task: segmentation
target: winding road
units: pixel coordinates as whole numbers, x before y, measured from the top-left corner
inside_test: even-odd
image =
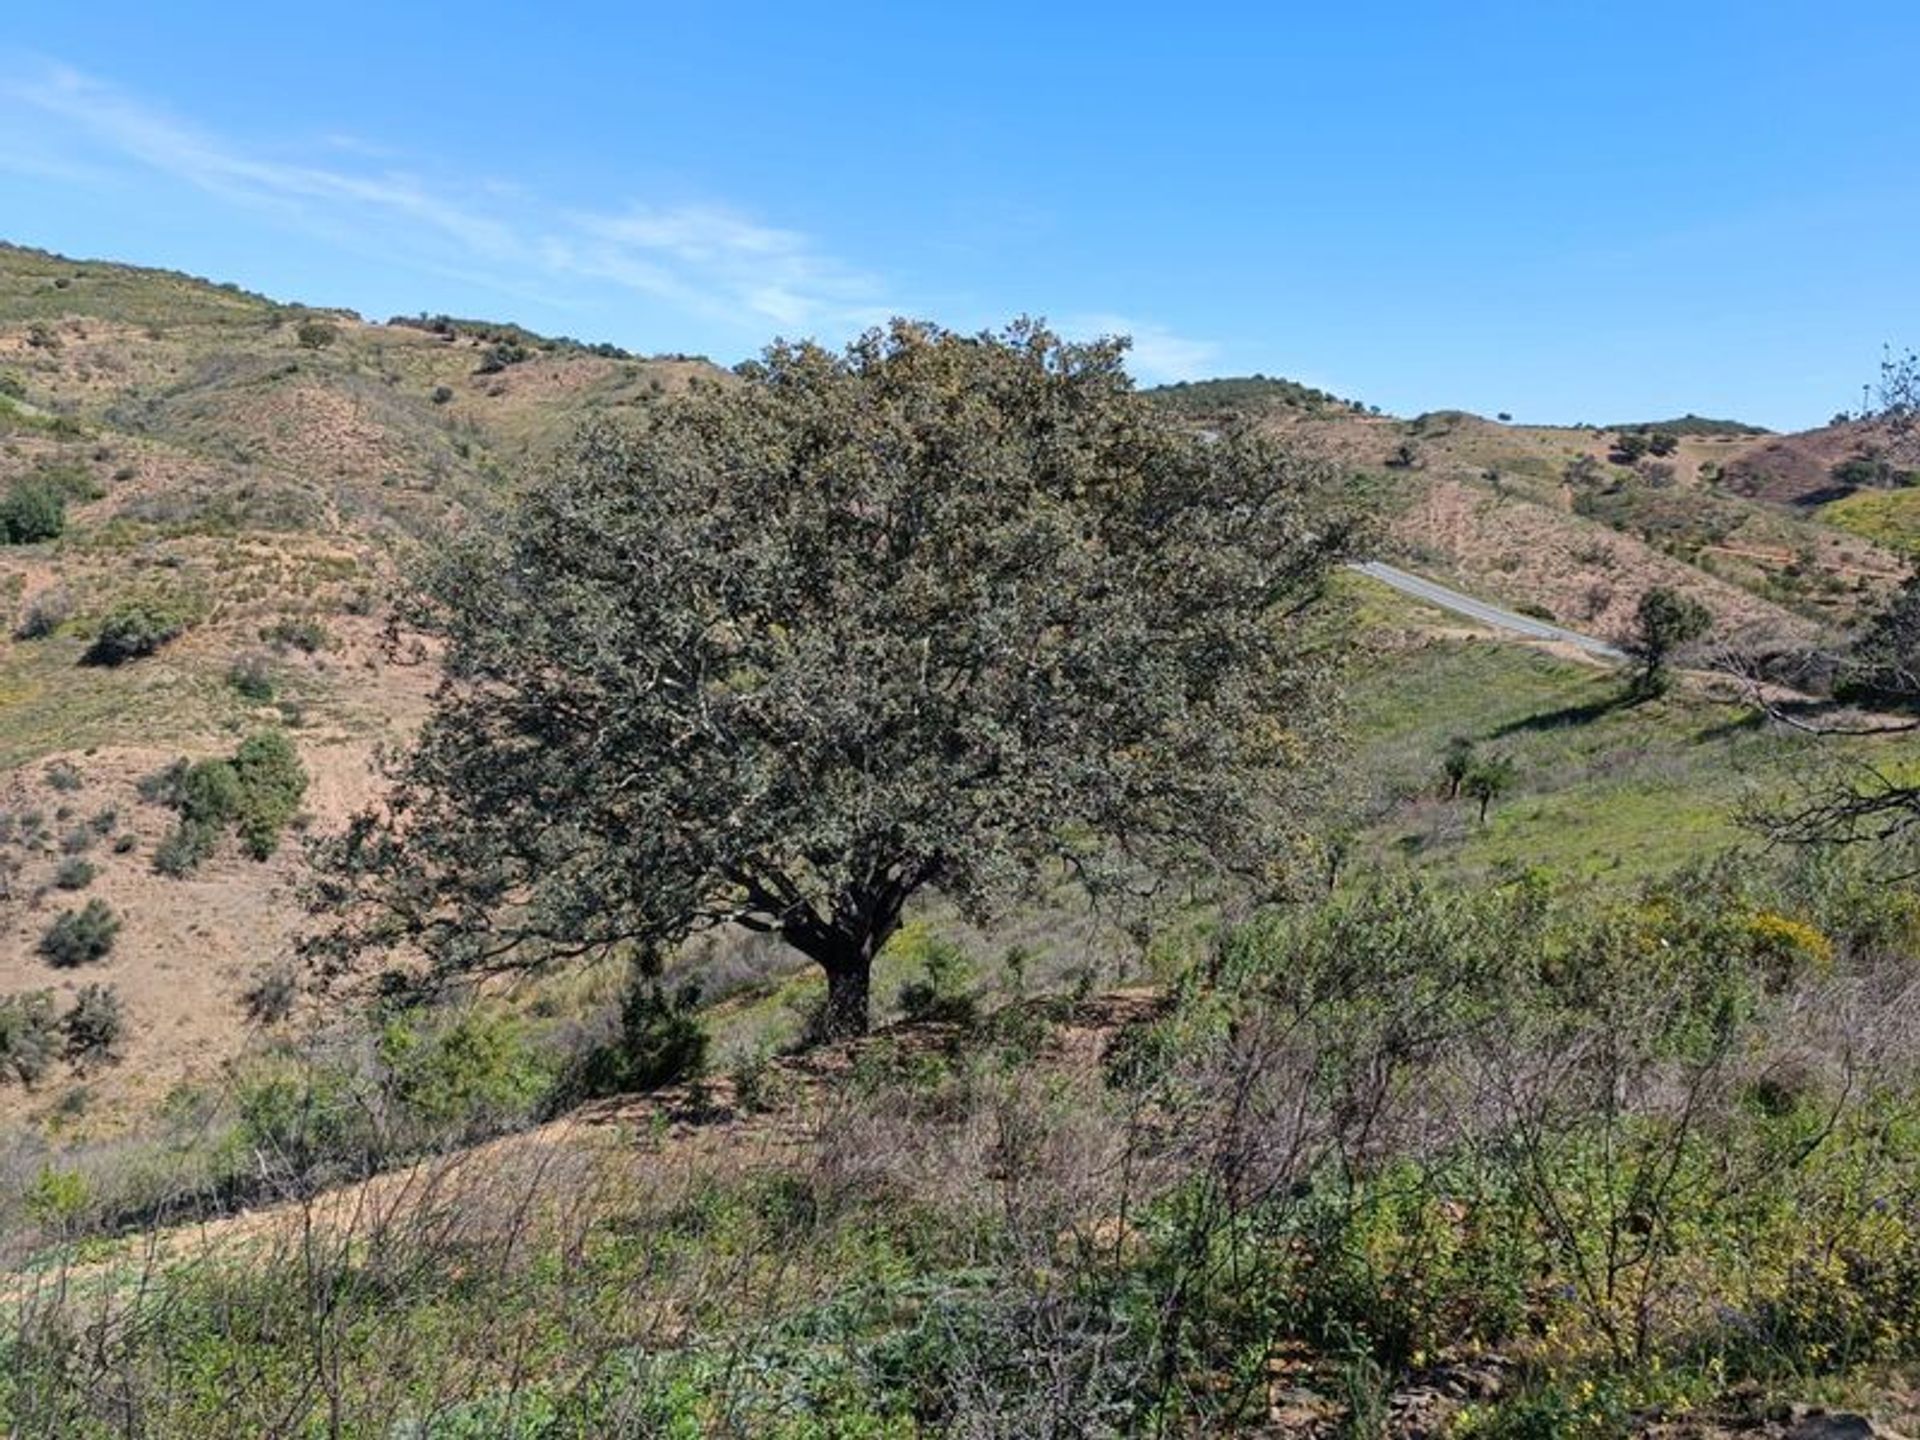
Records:
[[[1380,561],[1356,562],[1349,567],[1411,597],[1486,624],[1530,638],[1564,643],[1608,661],[1625,662],[1628,658],[1619,648],[1600,640],[1563,627],[1490,604]]]

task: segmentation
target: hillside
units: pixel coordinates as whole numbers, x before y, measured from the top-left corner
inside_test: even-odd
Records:
[[[113,1129],[184,1082],[206,1081],[257,1032],[259,989],[279,976],[300,921],[298,834],[262,862],[227,840],[184,878],[155,873],[179,816],[154,798],[155,780],[175,759],[219,757],[262,729],[287,730],[310,777],[296,826],[328,830],[375,793],[374,756],[417,722],[434,681],[431,663],[386,639],[388,590],[411,547],[458,524],[589,417],[661,402],[713,367],[679,356],[648,359],[493,322],[414,316],[383,324],[283,303],[185,276],[0,246],[0,487],[32,483],[64,496],[66,528],[56,539],[0,548],[0,598],[14,618],[0,647],[0,881],[0,995],[50,986],[62,1005],[103,976],[118,988],[130,1020],[121,1063],[83,1078],[88,1129]],[[1337,458],[1383,515],[1385,546],[1407,565],[1605,638],[1621,633],[1646,587],[1667,584],[1700,597],[1722,629],[1806,640],[1877,601],[1904,571],[1895,551],[1825,524],[1827,512],[1749,481],[1787,448],[1839,454],[1834,436],[1775,437],[1732,422],[1665,421],[1678,442],[1664,472],[1614,463],[1612,434],[1510,425],[1451,411],[1399,421],[1291,381],[1257,376],[1163,387],[1154,395],[1200,421],[1245,415]],[[1383,717],[1411,718],[1430,748],[1468,725],[1439,652],[1401,649],[1403,633],[1457,646],[1458,621],[1377,599],[1359,605],[1365,630],[1390,658],[1383,689],[1361,690],[1361,733],[1405,794],[1426,763]],[[107,965],[53,971],[38,949],[57,917],[98,899],[121,921]],[[108,614],[132,601],[166,613],[182,632],[150,658],[119,666],[83,664]],[[1604,801],[1617,823],[1558,846],[1571,873],[1601,874],[1634,851],[1635,826],[1671,836],[1667,818]],[[1671,800],[1729,842],[1722,747]],[[1607,721],[1620,753],[1661,754],[1668,720],[1626,712]],[[1388,855],[1412,853],[1403,827],[1433,824],[1379,800],[1367,819]],[[1552,703],[1517,671],[1499,670],[1511,724]],[[51,1115],[46,1099],[5,1086],[0,1110]],[[1598,695],[1607,681],[1572,670],[1559,693]],[[1529,773],[1547,775],[1567,737],[1549,737]],[[1601,798],[1560,775],[1551,785],[1578,806]],[[1561,833],[1551,804],[1535,810],[1544,833]],[[1508,666],[1502,646],[1471,663]],[[1390,691],[1423,695],[1412,711]]]
[[[63,1002],[96,974],[50,971],[35,947],[57,915],[90,899],[104,900],[123,920],[109,967],[129,1012],[128,1063],[100,1074],[93,1088],[101,1124],[192,1076],[208,1077],[247,1033],[244,995],[283,959],[296,922],[297,842],[262,863],[226,844],[189,878],[155,875],[152,861],[176,817],[140,796],[140,783],[176,759],[221,754],[265,727],[288,730],[311,777],[300,823],[331,826],[370,796],[375,748],[409,733],[432,683],[431,668],[383,645],[387,594],[400,559],[423,538],[447,530],[592,415],[655,402],[714,368],[688,358],[641,360],[476,322],[367,323],[351,315],[315,312],[175,274],[0,247],[0,488],[41,481],[66,496],[64,532],[54,541],[0,548],[0,815],[0,994],[51,984]],[[118,666],[82,664],[107,614],[131,600],[177,615],[184,632],[149,659]],[[64,890],[56,877],[76,857],[94,872],[84,886]],[[0,1108],[17,1109],[22,1092],[7,1086]]]
[[[1920,1354],[1920,1187],[1911,897],[1851,857],[1805,864],[1755,848],[1738,818],[1823,760],[1914,767],[1913,736],[1810,743],[1705,671],[1643,696],[1593,655],[1515,639],[1338,571],[1314,641],[1346,663],[1339,780],[1309,805],[1291,902],[1251,912],[1187,895],[1127,924],[1060,875],[989,925],[921,900],[874,961],[873,1036],[813,1045],[822,977],[772,935],[706,934],[654,972],[564,968],[424,1006],[370,986],[308,991],[288,961],[304,921],[302,844],[379,795],[377,760],[427,713],[439,667],[394,616],[394,585],[422,546],[473,521],[588,419],[664,404],[718,369],[479,321],[417,315],[374,324],[172,274],[0,248],[0,717],[0,1061],[0,1288],[22,1318],[0,1341],[0,1422],[27,1433],[886,1436],[1162,1433],[1430,1437],[1825,1435],[1815,1402],[1920,1415],[1895,1365]],[[1245,419],[1335,460],[1383,555],[1481,597],[1613,639],[1654,585],[1701,600],[1719,638],[1824,646],[1869,614],[1906,574],[1901,478],[1843,468],[1875,438],[1845,425],[1792,437],[1693,416],[1612,430],[1515,425],[1449,410],[1402,420],[1288,381],[1254,375],[1153,391],[1201,430]],[[121,1033],[18,1065],[50,1014],[99,1016],[102,985],[118,996]],[[1453,753],[1500,777],[1477,797],[1442,768]]]

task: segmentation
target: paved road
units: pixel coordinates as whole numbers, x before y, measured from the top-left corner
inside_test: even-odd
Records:
[[[1555,641],[1571,645],[1596,656],[1615,661],[1624,661],[1628,658],[1616,647],[1598,639],[1481,601],[1390,565],[1379,562],[1360,562],[1350,567],[1412,597],[1489,625],[1531,638]]]

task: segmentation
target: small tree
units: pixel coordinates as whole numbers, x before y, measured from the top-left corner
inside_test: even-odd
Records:
[[[1461,788],[1468,798],[1478,803],[1478,823],[1485,825],[1491,803],[1508,792],[1514,782],[1515,772],[1513,763],[1508,757],[1495,755],[1475,760],[1464,776]]]
[[[1707,634],[1712,620],[1710,612],[1697,601],[1668,587],[1654,587],[1642,595],[1636,609],[1634,628],[1621,646],[1637,664],[1631,686],[1633,695],[1643,698],[1663,694],[1669,682],[1668,666],[1675,651]]]
[[[1451,801],[1458,798],[1464,781],[1474,768],[1476,750],[1473,740],[1464,736],[1454,736],[1448,742],[1442,756],[1442,772],[1448,784],[1447,799]]]
[[[1300,790],[1319,771],[1333,678],[1317,600],[1350,532],[1333,509],[1334,475],[1240,426],[1203,438],[1131,389],[1121,342],[1070,345],[1031,322],[977,337],[900,321],[839,353],[779,343],[730,383],[585,431],[560,464],[426,573],[410,617],[444,644],[446,681],[417,744],[397,765],[389,809],[364,814],[322,851],[316,901],[329,918],[310,948],[323,964],[412,945],[442,978],[619,951],[661,954],[691,933],[727,923],[779,935],[825,970],[829,1036],[866,1028],[870,967],[915,894],[937,888],[977,920],[1067,875],[1098,894],[1135,891],[1170,874],[1238,874],[1267,891],[1283,881]]]

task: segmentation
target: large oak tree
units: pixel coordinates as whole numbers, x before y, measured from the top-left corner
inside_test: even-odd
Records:
[[[471,975],[628,949],[660,954],[698,930],[730,923],[779,935],[826,971],[829,1034],[866,1027],[870,967],[915,894],[931,886],[982,918],[1037,884],[1069,877],[1093,893],[1204,869],[1274,881],[1301,786],[1324,751],[1332,669],[1315,602],[1350,533],[1329,507],[1330,472],[1249,432],[1196,433],[1132,390],[1117,340],[1074,346],[1030,322],[976,337],[899,321],[836,354],[809,344],[776,344],[731,380],[584,431],[562,459],[426,569],[410,617],[440,642],[446,676],[419,740],[395,763],[390,796],[322,850],[320,951],[338,962],[370,950],[423,955],[436,976]]]

